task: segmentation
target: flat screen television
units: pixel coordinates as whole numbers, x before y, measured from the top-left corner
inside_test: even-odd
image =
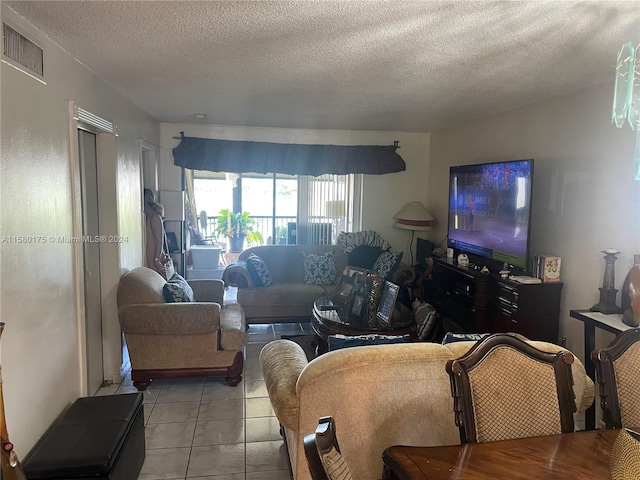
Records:
[[[448,226],[448,246],[462,252],[488,259],[497,264],[507,263],[527,271],[529,264],[529,252],[532,184],[534,159],[521,160],[450,167]]]

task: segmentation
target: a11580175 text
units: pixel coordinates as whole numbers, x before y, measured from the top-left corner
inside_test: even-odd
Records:
[[[56,244],[81,243],[128,243],[129,240],[127,236],[109,235],[104,235],[60,236],[28,235],[3,235],[0,240],[0,244],[43,244],[52,243]]]

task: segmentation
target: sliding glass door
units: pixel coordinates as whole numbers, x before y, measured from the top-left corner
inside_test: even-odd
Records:
[[[362,175],[324,175],[316,177],[279,174],[259,174],[255,173],[231,174],[194,171],[194,193],[196,209],[200,217],[200,229],[204,236],[215,236],[215,228],[220,209],[229,209],[235,212],[248,212],[255,221],[254,229],[262,234],[266,244],[334,244],[340,231],[355,231],[360,229],[360,219]],[[223,237],[217,241],[227,241]]]

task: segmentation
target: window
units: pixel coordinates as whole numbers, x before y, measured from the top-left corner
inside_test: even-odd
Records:
[[[317,244],[334,243],[340,231],[360,230],[360,206],[362,175],[324,175],[316,177],[279,174],[265,174],[245,173],[240,175],[235,189],[229,175],[204,171],[194,171],[194,193],[196,209],[200,216],[200,229],[205,236],[215,236],[215,229],[218,213],[222,208],[249,212],[256,221],[255,229],[260,231],[267,244],[286,243]]]

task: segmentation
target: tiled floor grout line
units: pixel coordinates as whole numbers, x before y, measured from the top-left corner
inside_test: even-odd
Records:
[[[205,379],[201,379],[199,395],[190,394],[187,387],[183,396],[181,385],[193,385],[188,381],[157,381],[152,383],[153,393],[145,395],[145,410],[149,410],[144,427],[147,431],[153,426],[162,437],[153,442],[154,448],[146,450],[166,450],[167,455],[178,448],[170,446],[173,438],[168,438],[162,424],[191,423],[190,415],[183,416],[181,407],[172,411],[171,404],[188,403],[198,398],[197,412],[188,450],[183,450],[186,457],[175,456],[177,462],[186,461],[184,473],[180,474],[175,469],[179,464],[169,464],[177,476],[166,477],[187,480],[198,480],[188,475],[195,460],[193,474],[201,477],[245,479],[266,478],[282,480],[291,478],[287,467],[283,469],[282,447],[277,447],[275,442],[282,442],[280,435],[276,435],[271,418],[275,418],[273,411],[267,409],[268,396],[264,390],[264,381],[259,365],[259,354],[264,345],[285,335],[309,334],[302,325],[256,325],[253,332],[248,331],[245,359],[250,367],[248,378],[245,370],[240,392],[229,396],[223,391],[217,391],[215,386],[208,394],[210,402],[240,400],[241,406],[240,418],[233,415],[233,408],[219,417],[217,413],[212,413],[211,418],[204,420],[203,403],[205,399],[205,389],[210,383]],[[196,438],[200,430],[202,447],[222,447],[226,445],[242,445],[243,454],[242,472],[226,474],[216,469],[217,461],[203,461],[202,450],[194,457],[194,445]],[[201,424],[208,422],[223,424],[239,418],[242,437],[240,441],[230,437],[224,441],[227,430],[214,430],[214,437],[208,437],[209,433]],[[155,462],[145,474],[145,478],[152,480],[163,478],[163,454],[152,456]],[[130,392],[132,385],[129,379],[123,378],[123,383],[113,390],[114,394]],[[265,464],[259,458],[266,452],[274,452],[273,448],[281,452]],[[251,404],[252,412],[249,418],[247,403]],[[182,441],[174,443],[187,445],[187,437]],[[155,413],[156,423],[149,423]],[[166,405],[159,410],[155,410],[161,405]],[[252,425],[252,432],[247,430]],[[255,471],[248,472],[249,467]],[[251,460],[249,454],[251,444]]]

